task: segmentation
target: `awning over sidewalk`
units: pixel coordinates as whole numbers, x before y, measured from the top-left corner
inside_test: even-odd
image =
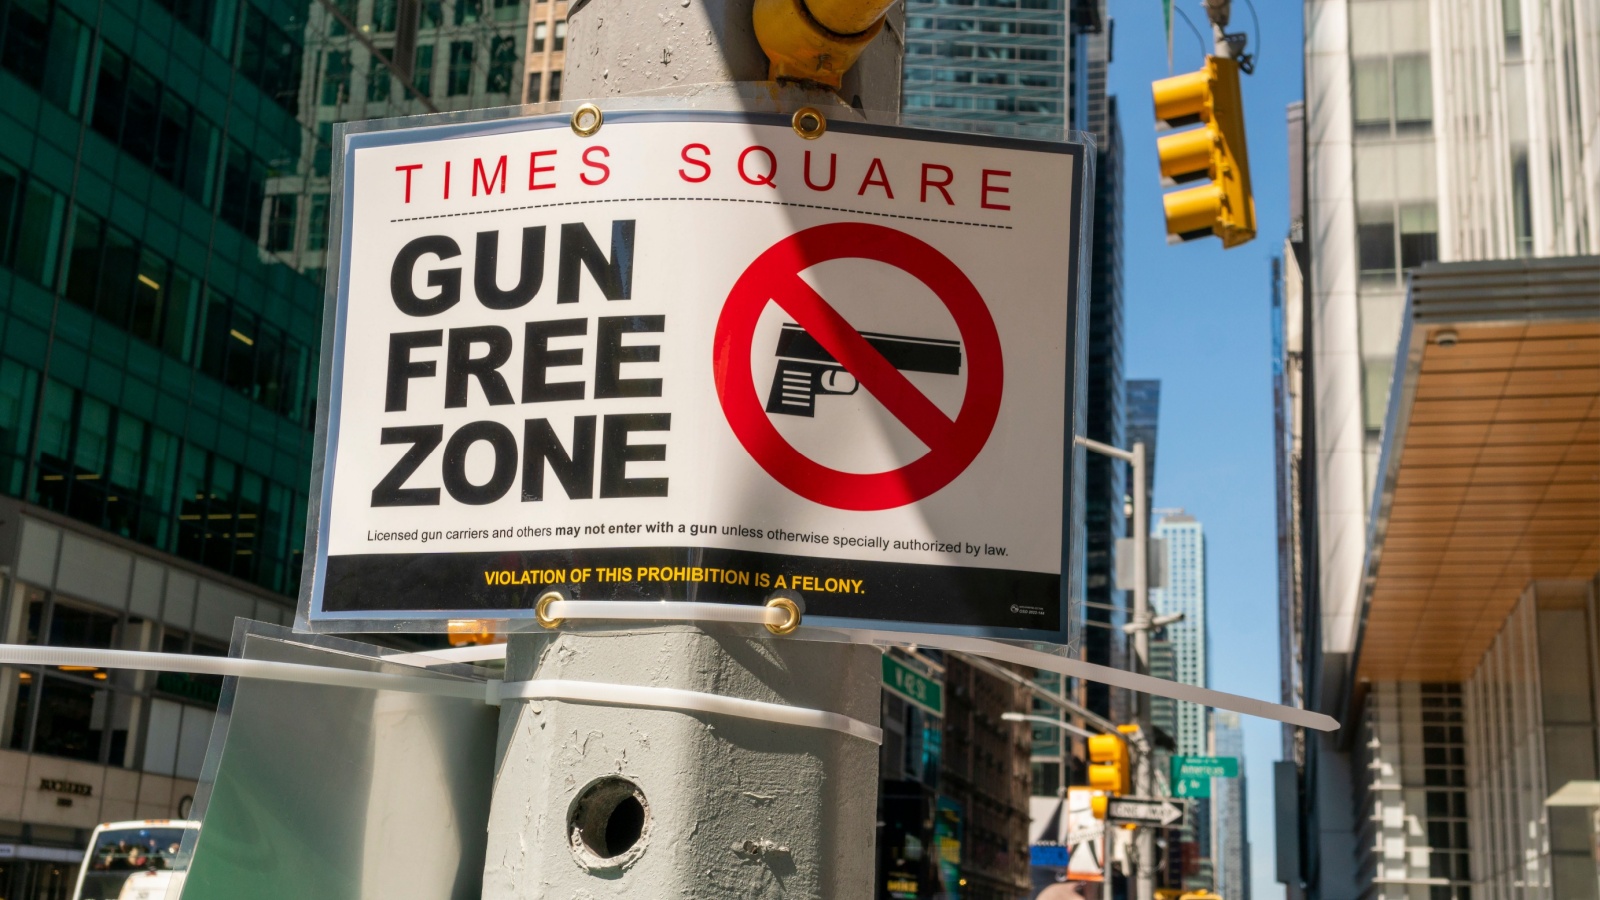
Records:
[[[1458,681],[1470,675],[1529,580],[1592,577],[1600,567],[1600,256],[1426,265],[1412,275],[1370,522],[1358,640],[1357,678],[1377,680]]]

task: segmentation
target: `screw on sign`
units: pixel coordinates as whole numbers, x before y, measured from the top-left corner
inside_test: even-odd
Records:
[[[782,240],[761,254],[737,280],[721,312],[714,341],[715,385],[728,422],[744,448],[769,475],[800,496],[829,507],[859,511],[889,509],[916,502],[940,490],[962,473],[982,451],[998,416],[1003,384],[1003,362],[998,332],[980,293],[958,266],[928,243],[896,229],[867,223],[832,223],[803,230]],[[902,467],[879,473],[848,473],[817,463],[792,446],[767,417],[775,398],[764,404],[754,382],[750,361],[757,323],[768,302],[774,302],[798,324],[796,329],[785,329],[778,351],[818,366],[795,378],[797,390],[814,389],[801,415],[809,415],[815,393],[851,394],[857,382],[927,447],[928,452]],[[939,297],[955,321],[967,353],[968,371],[965,396],[953,421],[904,376],[901,370],[949,372],[949,342],[859,332],[799,276],[819,263],[846,258],[868,259],[894,266],[919,279]],[[908,358],[931,360],[917,365],[904,362]],[[929,345],[908,352],[907,343]]]

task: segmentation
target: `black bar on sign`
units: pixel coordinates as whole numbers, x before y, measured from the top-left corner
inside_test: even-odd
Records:
[[[961,365],[961,342],[868,332],[859,332],[893,366],[898,370],[953,375],[959,374]],[[803,328],[796,324],[784,323],[780,333],[776,355],[780,357],[835,363],[834,357]]]
[[[592,577],[579,584],[507,586],[491,583],[486,571],[632,567],[637,577],[642,566],[693,567],[775,573],[803,572],[818,578],[858,579],[859,592],[833,594],[794,586],[805,598],[807,615],[1029,630],[1059,634],[1063,628],[1060,599],[1062,575],[966,566],[841,559],[688,545],[629,548],[577,548],[560,550],[329,555],[322,610],[332,613],[442,611],[486,618],[495,610],[530,610],[548,587],[563,587],[574,599],[637,600],[683,599],[760,605],[770,597],[773,588],[729,583],[636,580],[607,582]]]

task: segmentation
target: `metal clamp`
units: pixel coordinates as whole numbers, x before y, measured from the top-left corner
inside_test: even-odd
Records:
[[[820,138],[827,130],[827,122],[824,114],[814,107],[806,106],[796,111],[793,116],[791,122],[794,131],[801,137],[807,140],[814,140]]]
[[[583,103],[572,113],[571,122],[571,127],[574,132],[581,137],[590,137],[599,131],[603,123],[603,114],[599,107],[592,103]]]

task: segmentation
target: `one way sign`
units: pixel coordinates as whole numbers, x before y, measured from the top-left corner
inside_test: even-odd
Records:
[[[1110,799],[1107,806],[1107,819],[1148,826],[1179,828],[1184,827],[1188,809],[1187,802],[1163,798],[1147,798],[1128,797]]]

